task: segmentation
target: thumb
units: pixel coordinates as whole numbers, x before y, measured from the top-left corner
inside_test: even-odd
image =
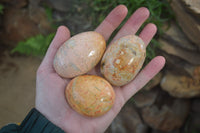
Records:
[[[70,38],[70,32],[68,28],[64,26],[60,26],[57,30],[56,34],[49,47],[43,60],[40,67],[41,67],[41,70],[44,66],[46,68],[44,69],[51,68],[47,70],[49,70],[53,68],[53,63],[54,57],[56,53],[59,48],[64,42]]]

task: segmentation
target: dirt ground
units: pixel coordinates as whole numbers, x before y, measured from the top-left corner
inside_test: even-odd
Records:
[[[9,123],[20,123],[25,117],[30,110],[34,107],[35,95],[35,88],[36,72],[38,67],[41,62],[41,58],[27,56],[17,55],[10,55],[7,45],[1,45],[0,48],[0,105],[0,128],[5,125]],[[55,18],[56,25],[66,25],[71,31],[71,33],[75,34],[84,31],[92,30],[90,21],[84,15],[82,12],[78,11],[79,8],[76,9],[71,9],[72,12],[60,12],[56,10],[53,14],[53,18]],[[26,31],[27,29],[24,25],[23,29],[16,29],[16,31],[22,30],[24,36],[26,36]],[[16,46],[15,42],[11,47]],[[11,36],[11,37],[15,37],[15,34]],[[17,36],[20,33],[16,32]],[[12,23],[13,19],[11,19],[11,25]],[[64,6],[61,3],[60,6]],[[79,5],[75,7],[83,6]],[[19,18],[21,15],[19,13]],[[57,4],[57,1],[54,3]],[[76,6],[69,6],[74,7]],[[66,2],[68,1],[63,1]],[[7,23],[6,24],[8,27]],[[18,28],[20,27],[15,27]]]
[[[22,122],[22,121],[30,110],[34,107],[35,94],[35,90],[36,72],[38,67],[41,62],[41,59],[34,57],[18,56],[14,56],[10,55],[8,51],[4,51],[0,56],[0,87],[0,128],[5,125],[9,123],[18,123]]]

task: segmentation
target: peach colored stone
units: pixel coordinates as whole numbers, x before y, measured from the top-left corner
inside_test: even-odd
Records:
[[[146,53],[146,48],[142,39],[137,36],[133,35],[128,35],[117,40],[111,44],[111,45],[106,51],[102,59],[101,64],[101,72],[104,76],[111,84],[116,86],[120,86],[124,85],[128,83],[134,78],[141,68],[145,59]]]
[[[98,63],[103,55],[104,52],[106,47],[106,43],[102,35],[96,32],[90,31],[88,32],[84,32],[76,35],[72,37],[63,44],[59,49],[56,54],[53,65],[54,65],[55,71],[61,76],[65,78],[72,78],[76,76],[81,75],[88,72],[89,71]]]
[[[108,111],[110,110],[114,103],[115,98],[115,94],[113,89],[111,85],[104,79],[98,76],[92,75],[85,75],[83,76],[79,76],[75,78],[72,80],[71,81],[66,88],[65,93],[67,100],[70,106],[77,112],[83,115],[89,116],[92,117],[100,116],[104,114]]]

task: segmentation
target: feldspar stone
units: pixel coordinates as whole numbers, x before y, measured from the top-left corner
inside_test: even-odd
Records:
[[[112,107],[114,103],[115,97],[115,93],[111,85],[104,79],[98,76],[92,75],[86,75],[82,76],[79,76],[70,81],[70,82],[67,86],[65,92],[66,97],[69,104],[75,111],[83,115],[94,117],[100,116],[104,114],[109,111]]]
[[[53,65],[56,72],[61,76],[65,78],[72,78],[76,76],[84,74],[91,70],[91,69],[95,67],[102,57],[106,47],[106,43],[102,35],[96,32],[90,31],[86,32],[80,33],[72,37],[63,44],[58,50],[55,56]]]
[[[106,51],[102,59],[101,64],[101,72],[104,76],[112,85],[117,86],[122,86],[128,83],[134,78],[141,68],[145,59],[146,53],[146,47],[142,39],[137,36],[133,35],[130,35],[123,37],[113,42]]]

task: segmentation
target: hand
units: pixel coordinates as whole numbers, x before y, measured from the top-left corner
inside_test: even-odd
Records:
[[[81,132],[86,133],[91,133],[95,132],[99,133],[105,131],[119,112],[128,99],[130,98],[139,90],[161,70],[165,63],[165,59],[161,56],[155,57],[137,76],[133,81],[126,85],[121,87],[115,87],[116,98],[112,109],[102,116],[94,118],[83,116],[74,111],[68,104],[65,98],[64,92],[66,87],[70,80],[71,79],[65,79],[59,76],[55,71],[53,67],[53,60],[56,53],[58,49],[66,40],[70,38],[70,33],[68,29],[61,25],[58,29],[56,34],[37,72],[36,91],[36,109],[40,111],[43,115],[53,123],[64,130],[65,132],[72,133],[77,133]],[[108,40],[113,31],[118,27],[127,14],[127,9],[124,5],[120,5],[111,11],[111,12],[105,19],[96,29],[95,31],[103,35],[106,40]],[[113,40],[115,40],[121,37],[131,34],[135,34],[140,27],[143,23],[148,17],[149,13],[148,9],[142,7],[137,10],[129,19],[116,35]],[[147,24],[139,35],[147,45],[155,34],[157,30],[155,24]],[[97,66],[88,73],[95,75],[100,75],[99,70],[99,66]]]

